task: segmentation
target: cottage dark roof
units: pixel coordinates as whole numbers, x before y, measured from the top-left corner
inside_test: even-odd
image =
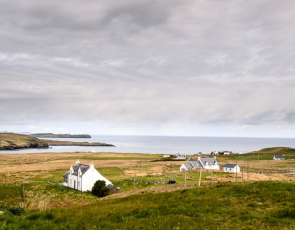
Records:
[[[275,155],[275,158],[284,158],[284,156],[282,155]]]
[[[189,163],[184,163],[184,166],[188,169],[193,169],[192,165]]]
[[[190,162],[194,169],[199,169],[204,167],[198,162],[200,161],[190,161]]]
[[[214,158],[200,158],[201,163],[204,165],[206,165],[207,162],[208,164],[209,165],[215,165],[215,161],[218,166],[218,162],[217,162],[216,158],[212,157]]]
[[[85,174],[90,167],[89,165],[86,165],[78,163],[79,164],[77,164],[74,166],[72,166],[74,173],[73,171],[72,175],[78,175],[78,173],[79,167],[82,173],[82,175]]]
[[[63,176],[63,177],[68,178],[69,172],[68,173]]]
[[[233,168],[237,165],[235,164],[226,164],[222,167],[227,168]]]

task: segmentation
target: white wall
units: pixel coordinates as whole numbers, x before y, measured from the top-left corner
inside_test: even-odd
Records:
[[[236,172],[237,169],[237,172],[240,172],[240,167],[238,166],[233,167],[235,168],[231,168],[223,167],[223,172]]]

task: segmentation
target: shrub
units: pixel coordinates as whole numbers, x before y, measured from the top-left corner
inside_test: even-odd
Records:
[[[24,208],[18,207],[11,207],[13,206],[9,207],[6,209],[14,215],[18,215],[19,216],[25,211]]]
[[[33,214],[29,216],[26,217],[27,219],[32,220],[37,220],[40,216],[40,214],[35,214],[37,213]]]
[[[97,181],[96,181],[92,189],[92,192],[91,193],[96,196],[101,197],[107,196],[110,192],[110,190],[106,185],[105,181],[99,180]]]

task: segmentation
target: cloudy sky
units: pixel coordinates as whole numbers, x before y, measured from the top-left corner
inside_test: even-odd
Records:
[[[34,0],[0,0],[0,131],[74,133],[106,134],[224,136],[295,137],[295,108],[294,104],[295,92],[295,1],[275,0],[156,0],[126,0],[122,1],[108,0],[95,1],[91,0],[46,1]]]

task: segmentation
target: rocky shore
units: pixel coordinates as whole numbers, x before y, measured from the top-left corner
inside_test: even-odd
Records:
[[[41,142],[34,142],[22,145],[17,145],[10,141],[5,140],[10,144],[5,146],[0,146],[0,150],[17,150],[24,149],[41,148],[49,148],[49,145],[47,143]]]

